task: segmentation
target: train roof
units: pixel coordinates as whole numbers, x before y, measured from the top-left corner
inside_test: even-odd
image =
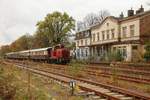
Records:
[[[51,47],[47,47],[45,48],[41,48],[28,50],[28,51],[32,52],[37,51],[43,51],[53,48]]]
[[[9,52],[11,53],[6,53],[6,55],[13,54],[16,52]]]
[[[43,51],[53,48],[51,47],[47,47],[45,48],[41,48],[28,50],[21,51],[15,52],[11,52],[6,54],[6,55],[19,53],[25,53],[30,52]]]

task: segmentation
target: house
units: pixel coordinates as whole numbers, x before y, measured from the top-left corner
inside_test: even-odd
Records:
[[[109,16],[106,18],[99,24],[92,27],[87,31],[91,31],[91,37],[87,38],[90,40],[89,38],[91,38],[90,44],[88,47],[90,50],[90,54],[88,55],[95,56],[96,56],[97,60],[100,61],[105,57],[107,58],[107,56],[110,52],[114,52],[119,51],[126,62],[127,61],[137,61],[141,60],[145,50],[144,49],[144,43],[149,40],[150,40],[150,11],[144,11],[144,9],[141,5],[141,9],[140,7],[134,14],[134,10],[128,10],[127,17],[124,17],[123,12],[120,16],[120,17]],[[77,49],[79,46],[80,45],[76,45]],[[80,39],[82,40],[77,40],[79,41],[84,40]]]

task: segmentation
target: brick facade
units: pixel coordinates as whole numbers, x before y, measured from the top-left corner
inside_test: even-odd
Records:
[[[146,42],[146,41],[150,40],[150,13],[140,18],[140,37],[142,38],[140,38],[142,43]]]

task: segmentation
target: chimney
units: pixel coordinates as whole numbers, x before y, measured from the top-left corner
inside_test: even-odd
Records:
[[[120,17],[121,19],[125,17],[124,16],[123,12],[121,12]]]
[[[136,15],[137,14],[144,12],[144,9],[142,5],[141,4],[141,8],[140,8],[136,11]]]
[[[131,10],[128,10],[128,17],[135,15],[134,14],[134,9],[133,11],[131,7]]]

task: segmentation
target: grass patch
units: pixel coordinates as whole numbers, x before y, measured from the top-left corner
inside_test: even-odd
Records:
[[[12,65],[6,65],[0,64],[0,100],[83,100],[82,97],[76,96],[70,96],[70,92],[68,88],[63,87],[57,83],[48,78],[33,74],[28,72],[28,71],[18,68]],[[30,85],[29,84],[28,80],[28,76],[30,73]],[[28,86],[31,86],[30,87],[30,91],[28,91]],[[8,88],[2,88],[3,86]],[[5,92],[8,91],[10,92]]]
[[[80,63],[82,62],[79,63],[78,61],[74,60],[72,60],[69,65],[68,69],[68,73],[73,76],[83,77],[84,75],[85,74],[81,72],[85,69],[85,65],[84,62]]]

